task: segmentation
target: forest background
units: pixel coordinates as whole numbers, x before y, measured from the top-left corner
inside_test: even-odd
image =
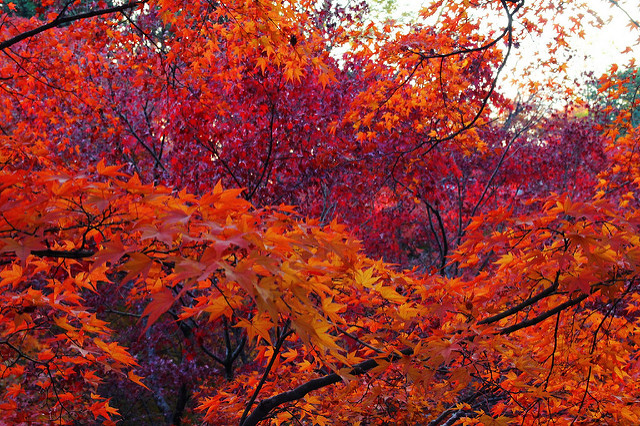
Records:
[[[16,424],[385,424],[637,424],[640,419],[639,318],[640,240],[637,70],[633,45],[618,53],[622,61],[600,76],[566,73],[578,52],[573,44],[588,33],[613,30],[589,1],[464,0],[427,3],[416,20],[386,21],[365,2],[238,0],[140,0],[134,1],[46,0],[3,3],[0,24],[0,407],[4,421]],[[546,41],[533,63],[505,80],[505,75],[531,37]],[[609,1],[612,12],[624,15],[629,32],[638,37],[637,6]],[[504,80],[517,84],[519,95],[506,94]]]

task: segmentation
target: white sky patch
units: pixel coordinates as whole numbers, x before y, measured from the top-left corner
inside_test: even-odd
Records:
[[[548,49],[555,44],[552,22],[548,23],[551,31],[543,35],[531,34],[524,37],[505,67],[499,89],[503,93],[513,98],[524,89],[518,87],[523,81],[522,74],[527,69],[531,69],[530,75],[525,78],[541,83],[541,87],[545,86],[548,80],[562,81],[566,84],[584,81],[584,74],[591,72],[597,77],[609,70],[612,64],[618,64],[621,69],[635,61],[635,67],[640,66],[640,30],[630,28],[630,18],[640,22],[640,8],[637,1],[621,0],[617,2],[623,10],[612,5],[611,0],[586,0],[587,5],[603,20],[602,28],[595,28],[586,22],[594,20],[586,13],[583,39],[574,33],[567,41],[570,47],[561,49],[553,56]],[[431,1],[411,0],[397,0],[394,16],[401,21],[405,22],[418,18],[418,10]],[[566,62],[566,75],[551,66],[540,66],[544,62],[550,60],[554,56],[560,64]],[[569,16],[555,20],[570,28]],[[495,29],[505,21],[505,16],[497,16]],[[622,53],[627,47],[631,47],[631,51]],[[514,22],[518,25],[518,14]],[[576,85],[576,93],[581,90]],[[537,0],[525,0],[530,3]]]

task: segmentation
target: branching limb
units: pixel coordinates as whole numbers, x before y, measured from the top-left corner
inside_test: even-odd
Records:
[[[576,305],[584,300],[589,296],[586,294],[582,294],[574,299],[571,299],[559,305],[554,308],[539,315],[533,318],[526,320],[520,322],[509,327],[504,328],[500,332],[500,334],[504,335],[512,333],[521,329],[529,327],[537,324],[552,316],[557,314],[562,311],[568,308]]]
[[[529,298],[507,310],[493,316],[484,319],[478,322],[478,324],[490,324],[515,314],[521,311],[525,308],[532,305],[545,298],[554,294],[558,288],[559,273],[557,273],[554,281],[552,285],[534,296]]]
[[[342,381],[341,376],[336,373],[332,373],[309,381],[291,390],[261,401],[253,412],[245,419],[243,418],[240,423],[241,426],[254,426],[267,417],[272,410],[283,404],[299,400],[309,393],[322,388]],[[366,373],[379,365],[375,359],[370,359],[355,365],[349,373],[349,375],[358,376]],[[402,355],[395,354],[387,357],[387,361],[394,361],[399,359],[401,355],[408,356],[413,354],[413,350],[408,348],[398,352]]]
[[[65,251],[49,249],[43,250],[32,250],[31,254],[38,257],[52,257],[70,259],[82,259],[90,257],[96,254],[96,252],[91,250],[85,250]]]
[[[80,20],[87,19],[94,17],[116,13],[135,8],[147,2],[149,0],[140,0],[109,8],[95,10],[70,16],[63,16],[63,10],[54,20],[28,31],[24,32],[0,43],[0,50],[4,50],[24,40],[53,28],[69,23]]]
[[[247,418],[249,412],[255,401],[269,374],[284,342],[288,336],[292,333],[289,327],[290,322],[288,319],[279,335],[273,350],[273,353],[265,370],[261,379],[249,401],[243,413],[240,423],[241,426],[245,426],[253,423],[247,423],[253,416],[253,414]],[[258,411],[261,404],[260,403],[256,411]]]

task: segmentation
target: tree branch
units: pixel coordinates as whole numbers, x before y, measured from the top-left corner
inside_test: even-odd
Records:
[[[513,307],[493,316],[484,319],[478,322],[478,324],[490,324],[498,321],[514,314],[546,297],[547,297],[555,293],[558,288],[559,273],[557,273],[556,278],[551,286],[542,291],[536,295],[527,299],[519,304],[514,306]]]
[[[524,320],[512,326],[502,329],[499,334],[505,335],[530,326],[537,324],[569,307],[576,305],[587,298],[589,296],[586,294],[582,294],[574,299],[571,299],[563,303],[548,311],[533,318],[528,320]]]
[[[22,33],[0,43],[0,50],[4,50],[26,39],[46,31],[64,24],[80,20],[124,11],[125,10],[132,9],[147,2],[149,0],[140,0],[122,5],[104,9],[95,10],[71,16],[61,17],[62,13],[54,20],[28,31]]]
[[[281,405],[301,399],[310,392],[335,384],[343,380],[338,373],[332,373],[327,375],[311,380],[291,390],[279,394],[261,401],[250,415],[240,422],[240,426],[254,426],[266,418],[272,410]],[[559,305],[552,309],[534,318],[522,321],[514,325],[501,330],[500,334],[509,334],[518,330],[537,324],[569,307],[576,305],[588,297],[586,293]],[[369,359],[355,365],[348,374],[354,376],[362,375],[366,373],[379,365],[377,359]],[[384,359],[389,362],[397,361],[402,356],[409,356],[413,354],[413,349],[407,348],[388,356]]]
[[[51,257],[71,259],[81,259],[85,258],[90,257],[96,254],[96,251],[86,250],[66,251],[47,249],[43,250],[32,250],[31,254],[38,257]]]
[[[261,401],[251,415],[247,417],[245,421],[241,422],[241,426],[255,426],[262,420],[266,418],[273,409],[283,404],[301,399],[310,392],[342,381],[341,376],[336,373],[332,373],[309,381],[289,391],[282,393]],[[379,365],[375,359],[370,359],[356,364],[348,374],[355,376],[362,375],[371,370]],[[413,354],[413,350],[409,348],[400,351],[400,354],[408,356]],[[394,361],[400,358],[400,355],[395,354],[387,357],[387,361]]]
[[[283,328],[273,349],[273,353],[261,379],[249,401],[243,413],[240,423],[241,426],[245,426],[247,422],[253,415],[247,418],[247,416],[267,378],[273,366],[282,346],[287,338],[291,333],[289,329],[289,321],[288,319]]]

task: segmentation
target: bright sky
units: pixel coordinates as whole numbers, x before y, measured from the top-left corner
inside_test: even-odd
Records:
[[[617,63],[622,69],[632,58],[636,58],[636,66],[640,66],[640,46],[638,42],[640,35],[640,31],[630,29],[628,25],[630,21],[629,17],[619,8],[610,6],[610,0],[586,0],[590,7],[606,22],[602,29],[586,27],[585,38],[581,40],[577,35],[569,41],[572,49],[571,58],[568,62],[567,73],[571,79],[581,80],[581,75],[586,72],[592,72],[597,76],[607,71],[613,63]],[[554,41],[552,37],[538,36],[531,35],[521,42],[518,52],[520,57],[511,57],[504,75],[509,76],[516,76],[528,65],[535,65],[542,58],[549,57],[547,43]],[[397,17],[406,14],[414,20],[422,4],[426,4],[430,0],[397,0]],[[619,0],[619,4],[636,22],[640,22],[640,9],[637,0]],[[501,83],[503,93],[514,97],[518,91],[515,84],[507,79]],[[542,73],[534,74],[534,78],[543,81],[550,75]],[[632,48],[630,52],[621,54],[628,46]]]

